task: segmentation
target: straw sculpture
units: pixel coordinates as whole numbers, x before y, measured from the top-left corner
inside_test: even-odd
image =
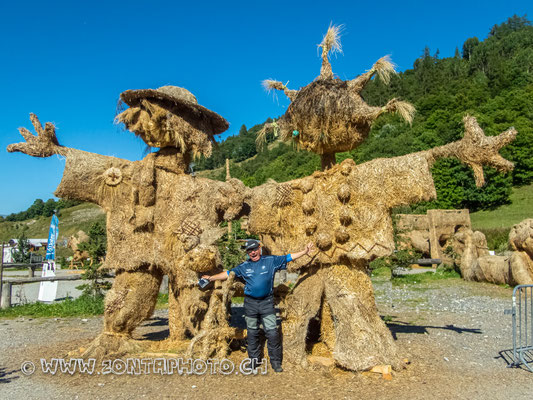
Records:
[[[412,116],[412,106],[392,100],[384,107],[368,107],[358,93],[376,73],[386,80],[394,70],[388,59],[381,59],[370,71],[351,81],[345,82],[333,77],[327,54],[333,49],[340,49],[339,28],[331,27],[322,42],[322,68],[320,76],[313,82],[299,91],[291,91],[278,82],[265,82],[268,87],[283,90],[291,100],[290,106],[278,122],[282,138],[292,137],[299,146],[322,155],[322,169],[311,176],[283,183],[270,181],[254,189],[250,204],[249,231],[260,235],[265,247],[274,254],[284,254],[311,241],[316,244],[316,252],[289,264],[289,269],[301,272],[294,288],[280,298],[283,315],[284,353],[287,359],[306,366],[307,361],[308,337],[313,336],[311,329],[318,330],[321,340],[338,366],[353,370],[367,370],[378,364],[389,364],[398,369],[402,363],[389,330],[379,316],[367,267],[374,258],[391,254],[394,249],[393,228],[391,216],[391,208],[436,198],[436,193],[430,170],[436,160],[443,157],[456,157],[474,169],[477,185],[484,184],[482,165],[491,165],[503,171],[509,171],[513,165],[498,154],[499,149],[514,139],[517,132],[513,129],[493,137],[486,137],[473,116],[464,117],[465,133],[463,139],[434,149],[387,159],[376,159],[357,166],[352,159],[346,159],[339,165],[335,164],[334,152],[352,149],[365,139],[372,123],[382,112],[403,111],[408,122]]]
[[[517,284],[533,284],[533,219],[529,218],[524,220],[512,228],[509,235],[509,243],[510,247],[513,251],[510,261],[511,268],[511,272]]]
[[[67,243],[67,247],[73,251],[73,255],[70,263],[69,268],[73,268],[76,263],[82,263],[88,259],[90,259],[90,265],[93,265],[93,260],[88,252],[80,250],[78,247],[80,243],[87,242],[89,241],[89,237],[84,231],[80,230],[77,234],[69,237]]]
[[[485,237],[481,232],[473,232],[469,229],[456,233],[453,239],[460,244],[453,246],[460,256],[459,263],[462,276],[465,280],[489,282],[498,284],[519,285],[533,284],[533,219],[526,219],[513,226],[509,234],[509,247],[512,251],[500,256],[489,255],[487,250],[480,252],[480,248],[483,244],[480,240],[480,236]]]
[[[189,174],[189,163],[195,152],[209,155],[212,137],[228,128],[227,122],[217,114],[199,105],[191,93],[181,88],[167,86],[156,90],[151,89],[123,92],[120,99],[130,107],[116,118],[142,138],[148,145],[162,147],[159,151],[149,154],[141,160],[135,162],[86,152],[61,146],[57,140],[54,125],[48,122],[43,128],[35,114],[30,117],[38,135],[34,135],[24,128],[19,129],[26,142],[8,145],[8,152],[18,151],[36,157],[47,157],[58,153],[66,158],[65,172],[56,193],[58,197],[83,200],[97,204],[106,211],[108,247],[104,268],[115,269],[116,277],[105,301],[104,331],[86,351],[85,356],[100,356],[137,349],[136,344],[130,340],[130,335],[137,325],[152,314],[163,275],[169,275],[169,312],[170,340],[179,340],[201,334],[196,346],[202,354],[223,353],[227,349],[204,336],[206,329],[222,338],[228,337],[228,329],[221,312],[227,318],[226,306],[231,300],[227,295],[220,297],[220,288],[202,291],[197,286],[199,275],[217,272],[221,265],[220,256],[215,242],[226,230],[218,224],[237,218],[242,212],[247,190],[239,180],[230,179],[226,182],[213,181]]]

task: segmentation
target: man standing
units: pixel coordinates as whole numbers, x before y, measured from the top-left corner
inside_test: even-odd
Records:
[[[257,365],[261,352],[259,336],[259,326],[260,318],[263,325],[271,364],[275,372],[282,372],[282,353],[281,340],[277,327],[273,293],[274,276],[277,271],[287,268],[287,263],[297,259],[310,252],[313,248],[313,244],[309,243],[303,251],[282,256],[262,256],[260,242],[252,239],[246,241],[245,246],[249,259],[232,269],[210,276],[202,276],[210,281],[221,280],[226,280],[230,272],[234,272],[237,277],[242,278],[245,282],[244,294],[245,294],[244,304],[245,318],[247,326],[248,355],[254,366]]]

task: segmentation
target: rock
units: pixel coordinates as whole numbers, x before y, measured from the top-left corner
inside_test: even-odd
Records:
[[[374,366],[370,371],[374,373],[389,374],[391,374],[392,370],[392,369],[391,365],[376,365],[378,366]]]
[[[319,364],[321,365],[329,368],[334,366],[336,361],[332,358],[320,356],[316,356],[310,355],[312,356],[308,356],[308,361],[313,364]]]

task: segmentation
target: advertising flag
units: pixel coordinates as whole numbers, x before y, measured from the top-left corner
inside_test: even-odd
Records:
[[[47,246],[46,255],[46,260],[55,260],[55,249],[56,243],[58,236],[58,224],[59,222],[57,216],[54,214],[51,221]]]

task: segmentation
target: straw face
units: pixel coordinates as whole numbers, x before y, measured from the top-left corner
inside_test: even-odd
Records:
[[[193,156],[201,154],[208,158],[211,155],[213,139],[212,128],[205,119],[195,119],[193,115],[187,114],[186,108],[179,112],[179,116],[175,113],[168,110],[156,102],[150,102],[143,99],[139,102],[139,106],[130,107],[116,117],[116,121],[124,124],[126,128],[142,138],[145,143],[152,147],[162,148],[167,147],[174,147],[178,149],[183,153],[191,153]]]
[[[226,120],[216,113],[198,104],[196,97],[190,92],[183,88],[175,86],[164,86],[157,89],[128,90],[120,94],[121,101],[132,107],[138,106],[144,98],[152,102],[159,100],[168,109],[177,108],[179,112],[191,114],[197,119],[205,121],[213,129],[209,133],[214,135],[224,132],[229,126]]]

